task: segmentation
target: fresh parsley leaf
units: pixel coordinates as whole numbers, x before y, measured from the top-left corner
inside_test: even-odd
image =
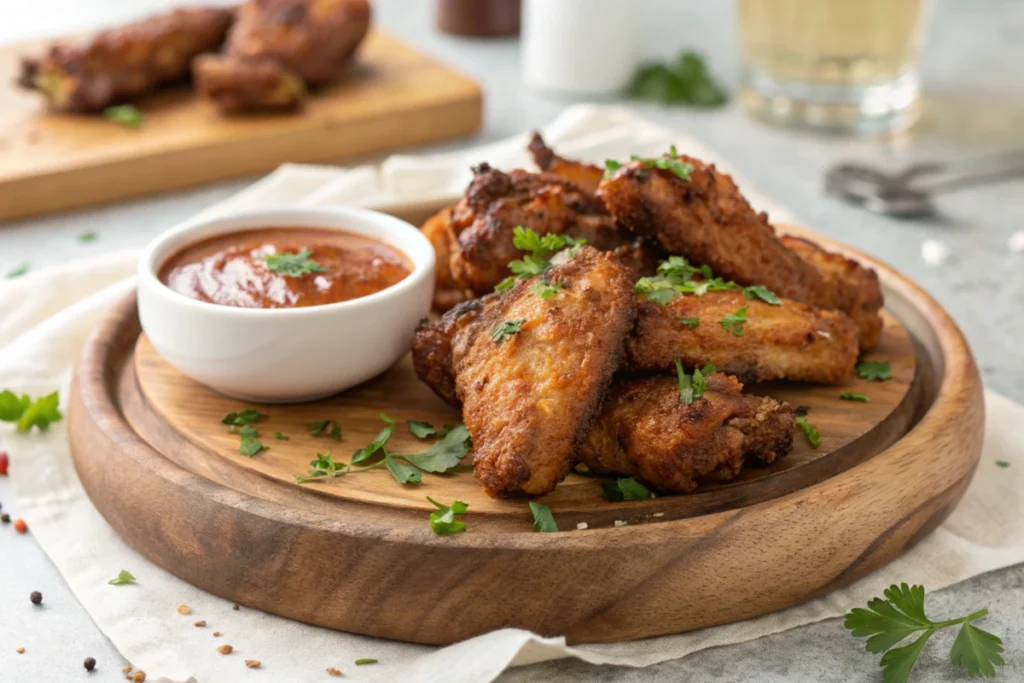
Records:
[[[548,506],[534,501],[530,501],[529,506],[534,517],[533,530],[536,532],[558,532],[558,527]]]
[[[548,299],[558,294],[558,293],[564,286],[560,283],[550,283],[542,281],[538,281],[529,287],[529,292],[543,299]]]
[[[679,160],[677,151],[674,145],[670,147],[669,152],[658,157],[648,158],[643,158],[635,155],[631,155],[630,160],[634,162],[639,162],[641,168],[648,169],[656,169],[670,172],[681,180],[690,181],[690,174],[693,170],[693,165]],[[609,162],[617,169],[623,165],[613,160],[606,160],[606,169],[609,168]]]
[[[329,437],[337,441],[342,441],[342,432],[341,428],[339,424],[335,423],[330,432]]]
[[[727,315],[718,322],[726,331],[730,332],[736,336],[743,336],[744,330],[743,326],[747,323],[747,311],[748,307],[744,306],[733,313]]]
[[[870,398],[864,394],[856,392],[842,392],[839,397],[843,400],[862,402],[870,402]]]
[[[93,232],[86,232],[78,235],[78,241],[84,243],[91,243],[97,239],[97,233]]]
[[[291,277],[299,277],[316,272],[329,272],[328,268],[322,266],[311,259],[312,249],[305,248],[296,253],[288,253],[270,254],[263,257],[268,269],[278,274]]]
[[[349,465],[355,465],[370,459],[382,448],[392,435],[395,424],[393,420],[384,413],[380,413],[380,417],[387,424],[372,441],[366,446],[355,451]]]
[[[654,497],[654,494],[645,486],[633,477],[627,478],[619,478],[614,481],[605,483],[602,488],[602,497],[609,501],[636,500],[646,500]]]
[[[427,500],[438,509],[429,515],[431,529],[438,535],[449,535],[464,532],[467,525],[455,516],[465,513],[469,504],[456,500],[450,506],[439,503],[428,496]]]
[[[892,378],[891,365],[889,361],[858,361],[855,367],[855,371],[858,376],[869,381],[884,381]]]
[[[681,318],[680,321],[681,324],[689,328],[694,329],[698,327],[700,322],[699,317],[693,317],[691,318]]]
[[[108,585],[123,585],[135,582],[136,578],[128,571],[122,569],[119,573],[117,577],[108,581]]]
[[[391,454],[384,450],[386,468],[396,481],[401,484],[414,483],[420,483],[422,476],[420,470],[413,466],[399,460],[398,457],[405,457]]]
[[[239,453],[244,456],[251,457],[266,449],[265,446],[254,436],[242,436],[239,447]]]
[[[1006,468],[1010,467],[1011,463],[1009,461],[1001,460],[996,460],[995,462],[997,466],[1001,467],[1002,468]]]
[[[694,266],[681,256],[672,256],[658,264],[656,276],[639,278],[635,286],[635,291],[646,295],[648,299],[660,305],[666,305],[681,294],[692,294],[702,296],[710,291],[728,291],[741,289],[736,283],[715,277],[708,265]]]
[[[247,425],[258,422],[267,416],[252,408],[236,412],[228,413],[222,420],[222,424],[240,426]]]
[[[427,422],[409,420],[407,423],[410,433],[418,439],[425,439],[437,434],[437,432],[431,424]]]
[[[951,649],[951,663],[966,669],[969,677],[977,675],[995,675],[995,667],[1004,665],[1002,642],[998,637],[974,626],[973,622],[988,615],[987,608],[961,618],[935,622],[926,616],[924,607],[925,591],[921,585],[909,586],[904,583],[898,586],[894,584],[884,591],[884,598],[875,598],[868,602],[867,609],[855,608],[846,615],[843,626],[855,637],[867,637],[866,650],[875,653],[885,652],[880,661],[885,683],[906,683],[920,653],[931,635],[942,628],[963,624]],[[906,646],[894,647],[914,634],[921,634]]]
[[[247,424],[238,429],[237,433],[243,438],[248,437],[256,437],[260,435],[257,429],[251,425]]]
[[[432,445],[426,452],[419,454],[398,454],[394,457],[400,457],[423,471],[431,473],[443,473],[457,466],[467,453],[471,446],[470,436],[467,428],[463,425],[458,425],[450,429],[442,439]]]
[[[308,471],[308,476],[299,475],[295,475],[296,481],[302,483],[319,480],[325,478],[331,478],[343,475],[350,469],[350,466],[344,463],[335,462],[330,451],[324,454],[318,453],[316,459],[310,462],[311,467]]]
[[[505,291],[512,288],[514,286],[517,279],[515,276],[510,276],[505,278],[495,286],[495,291]]]
[[[650,62],[641,66],[637,72],[630,87],[630,95],[635,98],[656,101],[666,105],[675,104],[682,104],[700,107],[717,107],[727,103],[728,97],[724,89],[715,79],[709,71],[703,56],[693,52],[681,52],[674,61],[666,63]]]
[[[623,164],[615,160],[611,159],[606,159],[605,164],[604,179],[608,179],[612,177],[617,170],[622,167]]]
[[[143,121],[143,117],[141,111],[133,105],[128,104],[112,106],[103,109],[103,115],[107,120],[129,127],[136,128],[140,127]]]
[[[33,401],[27,394],[23,394],[19,397],[10,390],[0,391],[0,421],[15,422],[18,432],[28,432],[32,427],[36,427],[41,431],[47,430],[50,424],[62,420],[62,414],[59,409],[59,397],[57,392],[52,392]]]
[[[516,226],[513,231],[513,244],[517,249],[527,252],[521,260],[514,260],[507,265],[513,276],[506,278],[495,287],[496,291],[504,291],[514,286],[516,279],[526,279],[543,273],[552,265],[551,256],[569,246],[569,257],[575,254],[575,250],[586,242],[582,239],[576,239],[565,235],[550,233],[540,236],[534,230]]]
[[[759,299],[771,305],[782,305],[776,294],[761,285],[757,285],[744,288],[743,291],[744,296],[749,300]]]
[[[332,419],[317,421],[310,425],[310,436],[317,436],[324,435],[337,441],[341,441],[343,437],[341,426],[338,422]]]
[[[497,323],[491,330],[491,338],[495,344],[499,344],[521,331],[521,327],[526,321],[526,319],[520,319],[518,320],[509,320]]]
[[[820,435],[816,427],[808,422],[805,416],[796,416],[795,421],[796,425],[804,432],[811,446],[817,448],[820,444]]]
[[[715,365],[707,364],[701,369],[695,368],[693,375],[687,375],[683,369],[680,358],[675,358],[675,365],[678,383],[680,398],[680,402],[685,405],[690,405],[697,399],[701,398],[707,387],[706,377],[716,371]]]
[[[275,434],[275,439],[282,440],[290,440],[290,436],[286,435],[279,431],[278,430]]]
[[[13,269],[7,272],[6,279],[12,279],[23,276],[29,271],[30,267],[29,263],[26,262],[21,264]]]
[[[354,661],[355,665],[359,666],[373,664],[378,663],[378,660],[373,658],[361,658]]]

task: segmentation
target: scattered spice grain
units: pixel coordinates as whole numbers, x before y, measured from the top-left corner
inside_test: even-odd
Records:
[[[125,665],[122,669],[122,674],[126,677],[124,678],[129,678],[129,677],[132,672],[133,667],[130,665]]]
[[[30,600],[32,604],[36,605],[40,605],[42,601],[42,594],[38,591],[33,591],[30,595]]]
[[[246,667],[253,669],[260,668],[261,664],[260,660],[245,660]]]
[[[15,649],[18,654],[21,654],[25,652],[25,648],[23,647],[19,647]]]
[[[27,523],[21,518],[19,518],[14,521],[14,528],[18,533],[22,534],[26,533],[27,529]]]
[[[184,615],[188,615],[192,612],[189,606],[183,604],[178,606],[177,610],[179,614]]]
[[[207,624],[205,620],[199,620],[194,623],[195,628],[196,627],[205,627]]]
[[[86,670],[90,672],[94,670],[96,665],[96,660],[92,657],[88,657],[84,660],[83,665]]]
[[[5,513],[1,514],[0,515],[0,522],[5,523],[10,523],[11,519],[9,514]]]
[[[143,683],[146,679],[146,674],[143,670],[138,670],[133,674],[131,679],[132,683]]]
[[[221,654],[226,655],[231,654],[233,650],[232,646],[228,644],[225,644],[218,647],[217,649]]]
[[[232,607],[232,609],[236,611],[240,609],[240,605],[238,603],[234,603]]]
[[[218,631],[214,631],[212,635],[215,637],[219,637],[221,634],[222,633]]]
[[[328,674],[334,677],[338,677],[342,676],[342,672],[334,667],[328,667],[326,670]]]

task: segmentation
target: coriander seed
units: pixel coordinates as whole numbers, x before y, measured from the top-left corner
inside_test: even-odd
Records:
[[[90,672],[94,670],[96,665],[96,660],[92,657],[88,657],[84,660],[83,665],[86,670]]]
[[[33,591],[30,595],[30,600],[32,604],[36,605],[40,605],[42,601],[42,594],[38,591]]]

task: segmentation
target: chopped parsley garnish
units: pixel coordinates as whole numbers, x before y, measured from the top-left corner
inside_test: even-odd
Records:
[[[384,459],[385,465],[388,471],[399,484],[418,483],[421,481],[422,477],[420,470],[413,466],[399,459],[384,449]]]
[[[435,429],[432,424],[426,422],[409,420],[407,422],[410,433],[418,439],[425,439],[432,436],[443,437],[456,428],[447,424],[439,430]]]
[[[542,281],[538,281],[530,286],[529,290],[531,294],[538,296],[543,299],[548,299],[556,295],[564,286],[560,283],[550,283]]]
[[[521,319],[517,320],[509,320],[498,323],[491,329],[491,338],[495,344],[499,344],[514,335],[520,333],[522,324],[526,322],[526,319]]]
[[[251,457],[266,449],[265,445],[258,440],[259,434],[258,430],[252,425],[267,417],[255,409],[250,408],[228,414],[221,420],[222,424],[229,425],[229,433],[240,435],[239,453],[244,456]]]
[[[326,436],[340,442],[343,437],[341,426],[338,422],[332,419],[317,421],[310,425],[310,436]]]
[[[808,422],[805,416],[796,416],[795,421],[796,425],[803,431],[806,436],[808,441],[812,447],[817,448],[820,444],[820,435],[815,426]]]
[[[743,325],[747,324],[747,307],[745,306],[732,313],[722,318],[719,323],[726,331],[730,332],[736,336],[743,336],[744,332]]]
[[[495,287],[496,291],[503,291],[512,287],[517,279],[528,279],[544,272],[553,265],[551,258],[558,252],[568,247],[568,256],[572,257],[577,249],[585,243],[585,239],[576,239],[566,235],[551,233],[540,236],[531,229],[516,226],[513,231],[513,243],[516,248],[525,252],[522,259],[512,261],[507,265],[513,275],[504,279]]]
[[[346,473],[351,467],[345,463],[339,463],[334,461],[330,451],[324,454],[317,453],[316,459],[310,462],[311,467],[308,471],[308,476],[295,475],[296,480],[299,484],[326,478],[331,478],[339,476]]]
[[[860,402],[870,402],[870,398],[864,394],[855,392],[842,392],[840,395],[840,399],[844,400]]]
[[[627,478],[619,478],[614,481],[605,483],[602,488],[602,497],[609,501],[636,500],[644,500],[654,498],[654,494],[645,486],[633,477]]]
[[[264,256],[264,260],[269,270],[278,274],[291,277],[299,277],[316,272],[329,272],[328,268],[322,266],[311,259],[312,251],[307,247],[296,253],[287,253],[271,254]]]
[[[353,455],[350,464],[355,465],[368,460],[384,447],[385,443],[389,440],[392,435],[394,427],[394,421],[384,413],[380,413],[380,418],[387,424],[370,443],[356,451]]]
[[[450,506],[439,503],[428,496],[427,500],[438,509],[429,515],[431,529],[438,535],[451,535],[466,531],[466,524],[456,518],[456,515],[464,514],[468,508],[468,503],[456,500]]]
[[[33,400],[29,395],[25,394],[18,395],[10,390],[4,390],[0,395],[0,421],[11,422],[15,423],[19,432],[28,432],[33,426],[42,431],[47,430],[51,423],[60,421],[63,416],[59,409],[59,397],[56,391]]]
[[[690,181],[690,174],[694,168],[691,164],[680,161],[676,148],[673,144],[667,153],[661,156],[652,158],[642,158],[632,154],[629,160],[640,163],[642,168],[663,170],[668,171],[680,179],[686,181]],[[613,160],[605,160],[605,178],[611,177],[623,164]]]
[[[557,532],[558,528],[551,512],[550,508],[546,505],[532,501],[530,501],[529,506],[533,515],[533,530],[536,532]]]
[[[30,267],[29,263],[25,262],[11,270],[6,273],[6,279],[13,279],[25,275],[29,271]]]
[[[78,241],[84,243],[89,243],[95,241],[97,238],[97,234],[94,232],[86,232],[88,233],[83,233],[78,236]]]
[[[275,434],[275,439],[282,440],[290,440],[290,436],[286,435],[279,431],[278,430]]]
[[[373,658],[361,658],[354,661],[355,665],[359,666],[373,664],[378,663],[378,660]]]
[[[143,121],[143,117],[141,111],[133,105],[128,104],[112,106],[103,109],[103,115],[107,120],[129,127],[136,128],[140,127]]]
[[[891,364],[887,361],[858,361],[855,367],[855,371],[858,376],[869,381],[884,381],[892,378]]]
[[[681,324],[689,328],[694,329],[698,327],[700,322],[699,317],[693,317],[691,318],[681,318],[680,321]]]
[[[706,377],[711,374],[716,370],[715,365],[707,364],[701,369],[695,367],[693,375],[687,375],[683,369],[680,358],[675,358],[675,365],[678,381],[678,387],[680,398],[680,404],[689,405],[701,397],[707,388]]]
[[[697,53],[685,51],[679,54],[675,60],[667,63],[649,62],[639,68],[630,87],[630,95],[635,98],[656,101],[666,105],[675,104],[682,104],[700,107],[716,107],[724,105],[728,100],[726,92],[709,71],[703,57]]]
[[[122,569],[119,573],[117,577],[108,581],[108,585],[123,585],[135,582],[136,578],[128,571]]]
[[[855,637],[867,637],[866,650],[873,653],[883,653],[880,662],[884,683],[906,683],[925,644],[936,631],[951,626],[962,625],[952,645],[949,658],[953,665],[965,669],[968,677],[996,675],[996,666],[1004,666],[1002,642],[1000,638],[975,626],[973,622],[988,616],[988,609],[983,609],[960,618],[935,622],[925,615],[925,590],[922,586],[903,583],[898,586],[894,584],[884,591],[884,598],[874,598],[867,603],[867,608],[855,608],[845,615],[844,626]],[[910,644],[894,647],[911,636],[917,636]]]
[[[1009,461],[1001,460],[996,460],[995,462],[997,466],[1001,467],[1002,468],[1006,468],[1010,467],[1011,463]]]
[[[242,434],[239,447],[239,453],[244,456],[251,457],[266,449],[263,443],[258,440],[258,434],[254,435],[248,435]]]
[[[740,289],[739,285],[713,276],[711,269],[706,265],[698,267],[691,265],[683,256],[672,256],[658,264],[656,276],[639,278],[635,286],[635,291],[646,295],[648,299],[660,305],[666,305],[681,294],[694,294],[700,297],[710,291],[727,291]],[[699,275],[699,279],[693,278]]]
[[[744,288],[743,291],[745,297],[749,300],[759,299],[771,305],[782,305],[776,294],[761,285],[757,285]]]
[[[236,426],[240,426],[249,425],[258,422],[267,416],[252,408],[236,412],[228,413],[222,420],[222,424]]]

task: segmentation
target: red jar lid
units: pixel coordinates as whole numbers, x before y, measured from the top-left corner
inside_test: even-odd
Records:
[[[436,17],[437,27],[443,32],[456,35],[481,37],[486,36],[504,36],[518,34],[520,27],[520,0],[436,0]]]

